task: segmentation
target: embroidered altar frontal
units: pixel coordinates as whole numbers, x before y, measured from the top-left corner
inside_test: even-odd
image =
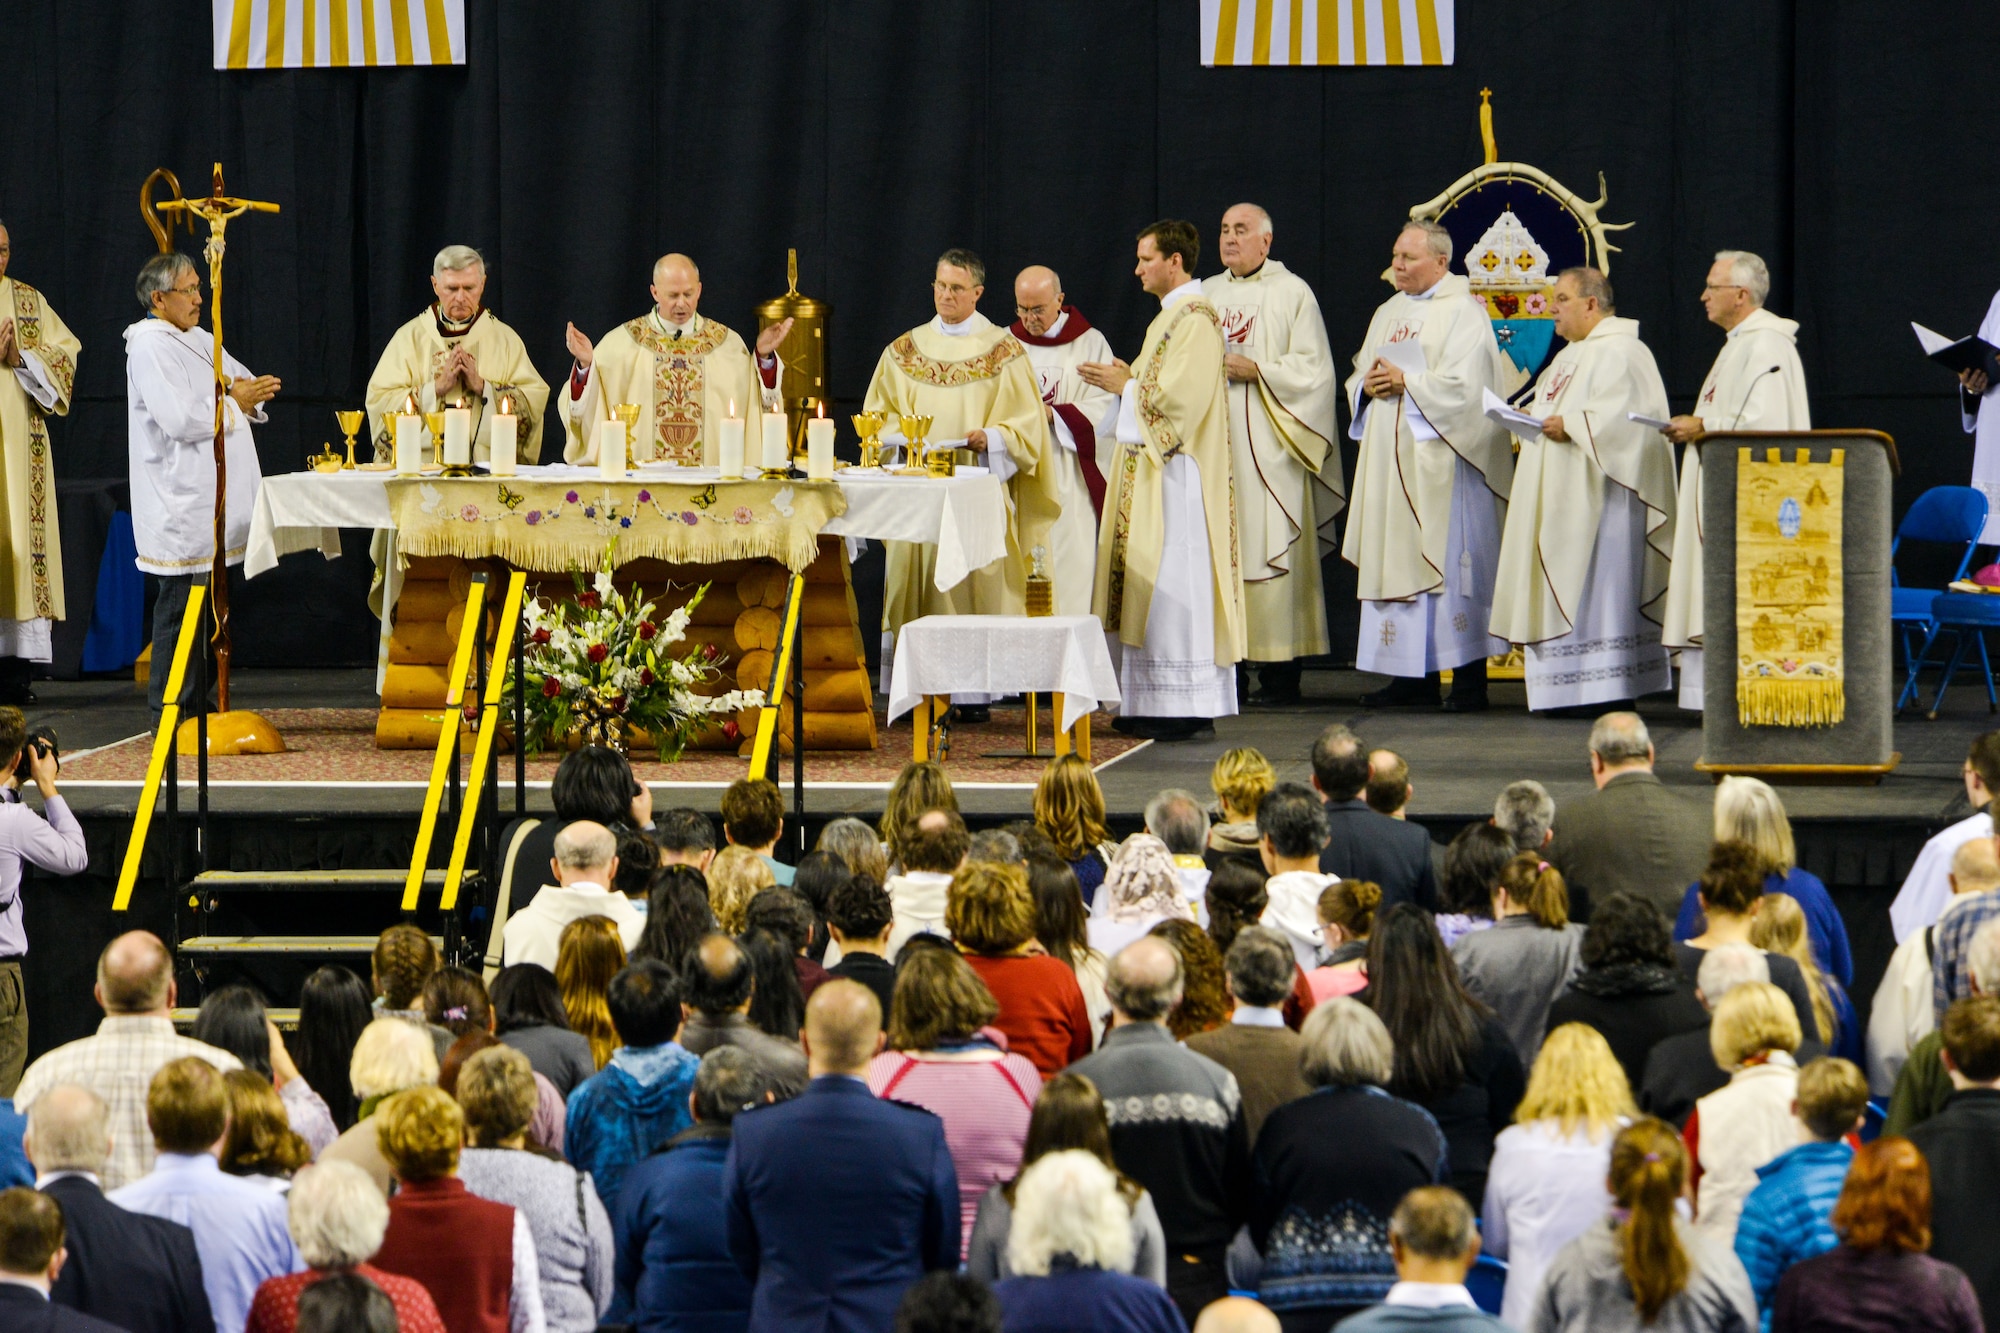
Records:
[[[1780,449],[1738,449],[1736,500],[1736,693],[1739,721],[1746,727],[1830,727],[1845,719],[1843,544],[1844,449],[1834,448],[1825,462],[1812,462],[1808,449],[1797,449],[1789,463]]]
[[[463,479],[408,479],[388,482],[387,489],[401,556],[495,557],[528,569],[597,568],[607,545],[616,540],[620,562],[649,557],[679,564],[704,564],[748,558],[773,558],[797,574],[814,561],[820,528],[846,511],[846,500],[833,483],[786,480],[696,484],[645,481],[545,480],[487,477]]]

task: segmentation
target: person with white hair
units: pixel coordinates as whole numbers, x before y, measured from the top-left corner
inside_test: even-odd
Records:
[[[1903,939],[1892,955],[1872,1001],[1866,1039],[1867,1070],[1872,1094],[1885,1097],[1893,1091],[1900,1071],[1916,1045],[1937,1027],[1934,999],[1934,962],[1937,929],[1974,895],[1988,896],[2000,885],[2000,862],[1993,839],[1987,836],[1962,843],[1953,855],[1947,878],[1953,898],[1939,921]]]
[[[1949,1072],[1942,1061],[1943,1039],[1941,1025],[1915,1043],[1897,1078],[1883,1126],[1883,1133],[1903,1135],[1941,1110],[1955,1089]],[[2000,921],[1989,921],[1974,935],[1968,954],[1971,992],[1976,995],[2000,996]]]
[[[1716,1064],[1709,1044],[1710,1029],[1705,1027],[1662,1038],[1649,1052],[1641,1081],[1632,1089],[1642,1110],[1678,1126],[1683,1124],[1698,1099],[1726,1085],[1729,1076]],[[1771,981],[1770,957],[1750,944],[1720,944],[1703,955],[1697,973],[1695,996],[1711,1014],[1728,992],[1747,982]],[[1802,1035],[1796,1057],[1800,1066],[1827,1053],[1819,1039]]]
[[[1452,236],[1439,222],[1416,218],[1405,223],[1394,240],[1389,277],[1397,291],[1376,310],[1347,383],[1352,437],[1361,442],[1341,555],[1357,568],[1362,617],[1356,666],[1396,678],[1386,689],[1362,697],[1368,706],[1438,704],[1440,670],[1454,671],[1450,711],[1476,711],[1487,707],[1486,659],[1508,646],[1488,633],[1507,500],[1515,465],[1507,434],[1483,415],[1486,393],[1508,394],[1522,376],[1499,349],[1484,299],[1473,295],[1468,277],[1451,273]]]
[[[435,1085],[440,1071],[436,1050],[427,1028],[404,1018],[384,1017],[372,1021],[357,1040],[350,1064],[350,1081],[359,1105],[358,1120],[318,1157],[318,1162],[346,1161],[363,1168],[386,1199],[393,1173],[380,1145],[373,1114],[389,1096],[412,1088]]]
[[[428,413],[461,406],[472,411],[472,459],[488,460],[491,428],[486,419],[507,401],[517,422],[517,454],[523,463],[539,462],[543,416],[550,388],[533,365],[521,337],[487,308],[483,300],[489,276],[488,264],[478,250],[463,244],[445,246],[434,258],[431,280],[434,302],[393,334],[373,370],[364,395],[377,459],[390,458],[394,447],[393,418],[414,401],[416,411]],[[431,461],[429,435],[423,434],[424,461]]]
[[[1531,780],[1521,780],[1509,784],[1496,798],[1491,823],[1511,837],[1516,851],[1540,850],[1551,838],[1556,811],[1555,802],[1541,783]]]
[[[1325,654],[1330,644],[1319,561],[1335,549],[1334,524],[1347,497],[1336,430],[1337,374],[1318,301],[1307,282],[1271,256],[1273,221],[1264,207],[1246,201],[1224,211],[1218,233],[1218,251],[1225,270],[1205,281],[1204,289],[1221,320],[1229,401],[1229,428],[1244,586],[1247,662],[1257,668],[1258,685],[1249,702],[1282,705],[1300,701],[1301,657]]]
[[[1601,269],[1579,266],[1564,270],[1555,282],[1551,305],[1562,346],[1537,380],[1526,410],[1541,425],[1517,428],[1521,445],[1501,544],[1490,628],[1494,636],[1523,646],[1528,706],[1532,711],[1589,717],[1669,687],[1672,678],[1660,627],[1677,514],[1672,445],[1646,421],[1666,419],[1667,393],[1652,353],[1640,339],[1638,321],[1616,314],[1613,288]]]
[[[645,926],[645,915],[623,894],[612,890],[618,867],[617,836],[602,824],[580,819],[566,825],[555,837],[550,868],[555,882],[542,886],[527,906],[514,913],[502,926],[502,960],[505,965],[532,963],[554,970],[558,958],[563,930],[572,922],[586,916],[605,916],[616,925],[627,952],[637,945]]]
[[[1564,874],[1576,919],[1589,921],[1592,903],[1618,891],[1630,891],[1648,900],[1670,921],[1684,898],[1685,887],[1700,875],[1714,831],[1714,817],[1706,800],[1696,801],[1667,788],[1653,771],[1657,754],[1644,721],[1636,712],[1620,711],[1597,717],[1587,743],[1595,791],[1562,804],[1543,856]]]
[[[1770,313],[1764,306],[1771,286],[1768,266],[1756,253],[1727,249],[1716,253],[1700,297],[1709,321],[1725,330],[1725,342],[1704,382],[1693,413],[1673,416],[1666,437],[1684,448],[1678,497],[1680,518],[1675,534],[1663,632],[1665,646],[1679,653],[1681,708],[1703,709],[1703,594],[1701,452],[1695,443],[1705,433],[1743,431],[1810,431],[1810,411],[1803,370],[1796,344],[1799,323]],[[1733,699],[1734,670],[1726,676]]]
[[[1160,1286],[1130,1274],[1135,1251],[1130,1214],[1115,1172],[1087,1150],[1069,1149],[1044,1155],[1021,1173],[1015,1192],[1006,1254],[1013,1275],[994,1286],[1006,1333],[1085,1328],[1117,1333],[1180,1333],[1186,1326],[1172,1300]]]
[[[688,255],[670,252],[656,260],[650,273],[653,308],[607,332],[595,345],[573,322],[566,326],[566,345],[575,361],[560,396],[560,417],[564,427],[564,461],[596,466],[597,427],[614,419],[614,404],[638,404],[642,413],[632,434],[631,462],[668,461],[683,466],[717,466],[722,422],[730,416],[748,420],[760,412],[783,413],[782,367],[776,351],[794,326],[791,318],[780,320],[757,334],[754,356],[739,333],[699,313],[702,285],[699,269]]]
[[[1198,798],[1185,789],[1166,789],[1157,794],[1145,807],[1145,830],[1165,845],[1180,876],[1183,894],[1195,912],[1198,924],[1207,928],[1206,886],[1213,871],[1205,858],[1210,826],[1209,815]],[[1103,905],[1104,895],[1100,892],[1093,914]]]
[[[289,1333],[297,1326],[299,1294],[321,1279],[338,1274],[352,1274],[370,1280],[386,1294],[396,1310],[399,1330],[442,1333],[443,1323],[429,1291],[415,1279],[385,1272],[367,1263],[381,1247],[389,1220],[388,1203],[364,1171],[348,1162],[332,1161],[305,1168],[295,1178],[287,1199],[287,1226],[307,1268],[303,1271],[266,1280],[258,1288],[250,1307],[245,1333]]]

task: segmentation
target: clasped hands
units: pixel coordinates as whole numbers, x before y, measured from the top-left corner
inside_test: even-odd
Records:
[[[14,322],[12,317],[0,322],[0,360],[12,369],[23,366],[23,358],[17,342]]]
[[[282,387],[279,377],[266,375],[234,379],[229,382],[227,392],[246,415],[255,411],[258,406],[274,397]]]
[[[1364,377],[1363,390],[1371,398],[1386,399],[1403,396],[1405,388],[1405,377],[1403,372],[1383,359],[1377,358]]]
[[[434,391],[441,400],[456,384],[462,384],[466,391],[475,395],[484,394],[485,382],[479,371],[473,354],[461,344],[446,354],[434,380]]]

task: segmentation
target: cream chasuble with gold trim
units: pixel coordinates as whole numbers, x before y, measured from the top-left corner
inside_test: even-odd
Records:
[[[884,629],[893,634],[909,620],[932,614],[1025,614],[1026,553],[1046,543],[1061,509],[1056,468],[1045,463],[1051,446],[1038,380],[1023,347],[1008,331],[975,312],[960,335],[945,333],[936,319],[900,336],[883,352],[865,396],[865,410],[887,415],[886,438],[896,435],[899,414],[932,416],[929,443],[964,438],[971,429],[985,429],[990,437],[986,463],[1007,482],[1011,505],[1006,556],[943,593],[934,586],[935,547],[888,542],[884,600]],[[1062,569],[1051,568],[1051,578],[1062,578]]]
[[[387,460],[394,454],[389,418],[402,411],[407,396],[415,396],[420,412],[435,412],[454,405],[461,394],[473,414],[472,458],[476,461],[488,460],[490,432],[485,415],[496,408],[501,394],[511,395],[517,421],[519,460],[530,465],[539,461],[543,419],[550,388],[534,367],[521,338],[488,310],[481,309],[463,331],[445,331],[433,305],[396,331],[386,346],[367,385],[365,403],[378,459]],[[473,355],[485,388],[480,395],[469,394],[456,385],[442,402],[435,391],[435,377],[446,355],[461,344]],[[422,434],[424,462],[431,462],[430,436]]]
[[[0,378],[0,487],[4,487],[5,555],[11,575],[0,582],[0,654],[45,662],[51,657],[49,621],[65,617],[60,539],[54,516],[54,483],[46,418],[68,415],[81,345],[36,289],[10,278],[0,278],[0,318],[11,318],[23,366]]]
[[[720,423],[732,413],[748,422],[758,412],[782,411],[782,362],[772,387],[764,387],[751,350],[734,330],[697,314],[680,338],[654,310],[607,333],[596,345],[584,389],[577,395],[573,379],[565,379],[558,407],[565,428],[564,461],[596,465],[596,426],[613,419],[612,406],[628,402],[642,407],[632,452],[635,462],[670,461],[683,466],[716,466],[719,461]],[[758,439],[756,426],[748,425],[745,439]]]

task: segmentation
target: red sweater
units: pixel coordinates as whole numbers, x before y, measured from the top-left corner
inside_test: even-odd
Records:
[[[1032,1060],[1044,1082],[1092,1051],[1092,1026],[1078,983],[1069,966],[1047,955],[992,957],[969,955],[965,959],[993,994],[1001,1010],[993,1025],[1007,1036],[1010,1051]]]
[[[372,1261],[377,1268],[418,1280],[430,1292],[448,1333],[509,1333],[513,1267],[514,1208],[470,1195],[462,1181],[449,1177],[433,1181],[404,1183],[390,1202],[390,1218],[382,1246]]]
[[[268,1279],[258,1287],[248,1315],[246,1333],[294,1333],[297,1323],[297,1304],[300,1293],[307,1287],[331,1274],[325,1270],[310,1270]],[[375,1283],[389,1297],[395,1309],[400,1333],[446,1333],[428,1289],[415,1280],[387,1273],[363,1263],[351,1271]]]

